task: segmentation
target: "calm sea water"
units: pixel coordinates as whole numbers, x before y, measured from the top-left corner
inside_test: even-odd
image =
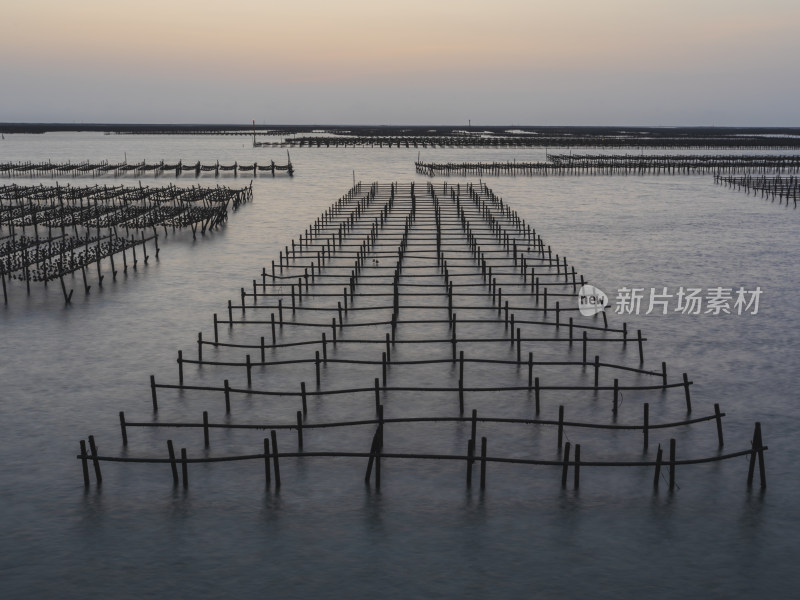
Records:
[[[121,453],[117,413],[123,409],[130,419],[150,419],[149,374],[164,382],[176,379],[175,352],[193,349],[198,331],[210,332],[212,319],[301,231],[357,181],[425,181],[412,170],[417,154],[434,161],[542,159],[544,150],[291,149],[297,176],[255,179],[254,201],[232,215],[225,227],[194,242],[186,235],[162,239],[161,259],[85,295],[77,288],[71,306],[65,308],[59,286],[35,287],[29,298],[16,283],[8,306],[0,308],[0,453],[0,592],[5,598],[102,596],[335,598],[630,597],[673,598],[791,597],[797,588],[799,478],[795,459],[800,430],[797,383],[800,325],[796,305],[799,212],[793,209],[714,185],[710,176],[485,178],[489,186],[538,229],[548,244],[612,297],[620,287],[762,288],[758,315],[631,315],[626,320],[647,335],[646,366],[657,369],[666,360],[671,373],[690,372],[696,413],[705,415],[716,401],[725,413],[726,450],[746,449],[755,420],[763,423],[769,489],[746,489],[747,459],[679,470],[677,490],[653,492],[648,473],[585,469],[579,491],[561,489],[557,470],[491,467],[486,491],[465,490],[461,468],[386,462],[381,492],[363,486],[362,465],[344,461],[286,463],[280,492],[265,489],[261,473],[250,466],[193,467],[189,490],[173,489],[168,469],[152,465],[104,465],[104,486],[85,491],[76,455],[79,440],[93,433],[105,454]],[[10,135],[0,142],[0,160],[105,160],[285,162],[285,149],[251,149],[247,137],[51,135]],[[196,420],[200,409],[188,395],[168,404],[158,418]],[[696,426],[673,434],[701,446],[715,437],[713,427]],[[133,449],[149,449],[163,435],[131,430]],[[245,185],[249,179],[204,175],[201,184]],[[405,429],[408,444],[424,443],[429,430]],[[616,436],[595,449],[602,454],[631,441]],[[214,446],[236,448],[236,440],[219,434]],[[348,410],[344,406],[324,408],[332,419]],[[240,407],[248,415],[260,409],[253,403]],[[60,179],[60,183],[85,184],[97,181]],[[101,182],[134,183],[128,178]]]

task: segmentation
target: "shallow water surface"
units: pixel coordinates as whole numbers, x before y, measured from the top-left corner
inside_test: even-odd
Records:
[[[644,331],[646,367],[691,374],[693,404],[700,415],[718,402],[725,413],[725,451],[747,449],[755,420],[764,428],[768,489],[746,489],[747,458],[678,470],[678,489],[653,491],[651,471],[584,469],[579,490],[561,490],[558,469],[491,464],[486,491],[465,489],[463,469],[446,464],[384,461],[381,491],[364,485],[362,464],[343,459],[284,461],[280,492],[265,488],[262,470],[246,463],[192,466],[189,489],[173,488],[167,466],[103,464],[104,485],[83,490],[77,441],[94,434],[103,453],[122,454],[117,414],[124,410],[129,419],[151,419],[149,376],[174,382],[176,351],[194,354],[197,331],[210,332],[212,319],[326,208],[358,181],[416,181],[413,160],[457,161],[542,159],[543,150],[292,149],[295,178],[262,176],[253,181],[254,201],[232,214],[224,227],[194,241],[186,233],[162,239],[160,259],[84,295],[79,288],[66,308],[58,286],[35,286],[29,298],[16,282],[8,305],[0,310],[0,348],[3,395],[0,407],[1,584],[3,597],[73,597],[95,594],[124,598],[221,596],[442,598],[525,597],[788,597],[800,582],[793,564],[798,551],[796,505],[800,487],[791,449],[800,432],[796,379],[800,325],[795,307],[800,213],[790,207],[714,185],[711,176],[591,177],[496,177],[483,180],[536,228],[548,244],[613,299],[619,288],[762,288],[758,315],[658,314],[625,316],[631,329]],[[284,149],[251,148],[247,136],[107,136],[91,134],[47,134],[38,136],[8,135],[0,144],[0,160],[84,159],[285,162]],[[165,393],[159,420],[196,420],[205,406],[224,419],[219,400]],[[443,440],[464,451],[469,429],[452,426],[441,439],[423,426],[391,429],[392,442],[415,448]],[[487,425],[483,433],[502,447],[556,456],[551,430],[535,436],[503,434]],[[717,433],[709,422],[673,432],[679,443],[707,448]],[[641,443],[637,434],[598,436],[593,450],[601,455]],[[352,403],[312,401],[310,408],[322,417],[345,418],[361,413]],[[131,454],[162,445],[166,432],[131,429]],[[213,432],[213,448],[241,449],[264,435]],[[237,416],[287,414],[251,399],[236,405]],[[250,179],[203,175],[200,184],[247,185]],[[342,446],[369,444],[369,431],[344,432]],[[134,184],[136,179],[58,180],[63,184]],[[180,432],[193,453],[202,454],[202,435]],[[665,419],[681,412],[650,400],[654,416]],[[508,399],[476,397],[468,402],[500,409]],[[601,398],[585,412],[607,417],[610,406]],[[432,382],[440,374],[421,369],[415,379]],[[557,404],[548,403],[541,416],[553,419]],[[344,383],[332,369],[330,384]],[[164,176],[142,185],[174,180]],[[184,175],[178,184],[196,183]]]

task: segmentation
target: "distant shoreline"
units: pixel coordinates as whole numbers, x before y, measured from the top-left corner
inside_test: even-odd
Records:
[[[296,147],[390,147],[531,148],[653,148],[698,149],[800,150],[800,128],[788,127],[621,127],[595,126],[465,126],[313,125],[198,124],[19,123],[0,123],[0,134],[37,134],[63,132],[89,132],[120,135],[220,135],[253,136],[253,146]],[[283,138],[279,141],[263,140],[264,135]]]
[[[707,127],[611,126],[543,126],[503,125],[376,125],[310,124],[276,125],[266,124],[190,124],[126,123],[22,123],[0,122],[0,132],[33,134],[52,132],[103,132],[133,134],[215,134],[232,133],[251,134],[255,128],[257,133],[273,133],[277,135],[304,133],[337,133],[353,135],[386,136],[409,135],[461,135],[490,133],[496,135],[554,135],[648,137],[666,137],[687,136],[694,137],[757,136],[800,136],[800,127]]]

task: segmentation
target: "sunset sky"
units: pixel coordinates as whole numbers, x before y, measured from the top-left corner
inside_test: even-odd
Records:
[[[213,3],[184,0],[3,0],[0,57],[0,122],[77,122],[275,123],[426,124],[535,124],[800,126],[800,34],[800,3],[796,0],[496,0],[477,2],[470,0],[338,0],[231,0]]]

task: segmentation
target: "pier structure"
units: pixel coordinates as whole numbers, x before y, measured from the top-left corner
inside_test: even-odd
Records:
[[[587,281],[569,260],[546,244],[540,232],[484,184],[358,184],[332,204],[210,320],[209,330],[198,332],[193,351],[178,350],[174,377],[166,381],[150,377],[150,396],[119,416],[121,447],[116,454],[111,440],[104,440],[102,455],[93,435],[79,441],[84,484],[91,486],[90,463],[97,486],[104,480],[100,465],[133,463],[176,485],[189,486],[189,477],[204,477],[199,464],[242,462],[273,490],[292,479],[298,461],[310,461],[303,477],[311,477],[321,461],[352,464],[368,486],[380,487],[396,465],[439,464],[433,471],[449,482],[457,471],[469,487],[487,488],[493,477],[544,478],[555,486],[578,488],[585,477],[611,469],[645,469],[649,485],[675,490],[682,471],[729,460],[733,469],[747,463],[747,485],[752,485],[757,465],[761,488],[766,486],[763,439],[759,422],[737,450],[728,450],[720,405],[706,406],[692,397],[692,379],[644,356],[647,338],[624,323],[612,325],[604,311],[581,312]],[[158,416],[176,402],[197,412],[195,419],[177,420]],[[215,453],[215,448],[228,445],[236,435],[238,452]]]

